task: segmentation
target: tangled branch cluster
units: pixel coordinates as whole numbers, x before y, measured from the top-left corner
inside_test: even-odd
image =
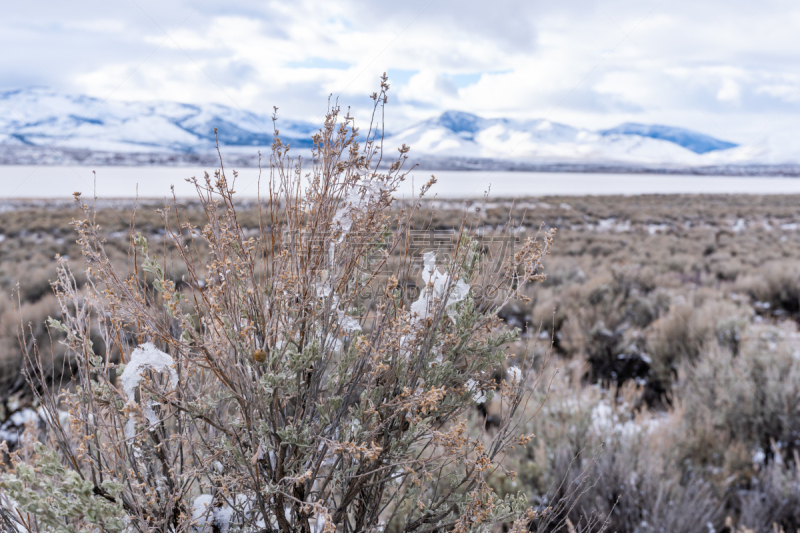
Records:
[[[371,126],[362,145],[352,118],[333,108],[317,136],[311,162],[291,158],[276,129],[258,234],[249,238],[238,222],[233,185],[224,168],[195,182],[208,221],[197,228],[171,206],[163,210],[165,232],[164,253],[159,259],[144,236],[132,233],[129,270],[124,274],[110,261],[90,208],[79,200],[85,219],[75,223],[91,281],[79,291],[64,258],[54,285],[64,318],[49,325],[62,331],[80,369],[70,390],[45,392],[40,399],[48,424],[46,447],[39,444],[28,458],[16,456],[16,475],[6,475],[0,484],[9,497],[3,515],[22,531],[233,532],[477,531],[505,521],[521,532],[536,516],[523,495],[500,498],[487,483],[511,446],[519,443],[524,407],[540,375],[518,371],[499,387],[492,376],[518,333],[505,329],[495,314],[529,281],[541,279],[541,263],[553,234],[526,241],[498,265],[487,258],[465,218],[453,250],[438,266],[436,250],[419,257],[408,238],[418,204],[397,208],[393,194],[405,177],[406,146],[387,166],[379,130]],[[497,430],[475,434],[464,420],[470,407],[494,394],[501,395],[502,414]],[[178,285],[165,274],[170,258],[183,264],[187,273]],[[375,113],[382,113],[388,87],[385,78],[375,98]],[[419,292],[411,297],[399,283],[422,278]],[[490,294],[470,289],[477,286],[494,288]]]

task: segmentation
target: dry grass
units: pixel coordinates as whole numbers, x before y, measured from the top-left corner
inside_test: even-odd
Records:
[[[797,470],[800,344],[796,326],[800,309],[800,230],[796,196],[644,196],[604,198],[574,197],[517,200],[511,220],[526,220],[529,233],[541,224],[558,228],[557,243],[545,263],[548,280],[525,291],[532,302],[513,304],[501,313],[510,324],[527,326],[527,338],[510,351],[530,355],[539,366],[548,341],[531,342],[541,331],[552,333],[560,371],[532,430],[538,437],[507,458],[520,474],[515,481],[499,474],[491,481],[502,492],[526,491],[534,504],[568,496],[576,506],[562,510],[577,530],[586,530],[587,516],[603,517],[611,531],[695,531],[724,530],[727,517],[735,530],[772,531],[774,523],[789,533],[800,528],[800,481]],[[0,213],[5,238],[0,244],[0,282],[7,293],[19,281],[24,321],[33,324],[39,342],[49,342],[40,324],[56,312],[44,280],[55,279],[54,254],[81,257],[66,224],[80,213],[69,207],[18,206]],[[113,263],[126,265],[131,206],[124,203],[97,212]],[[0,314],[0,344],[8,382],[16,379],[20,356],[14,308],[8,299]],[[416,222],[428,221],[435,232],[457,227],[463,215],[460,203],[425,203]],[[164,245],[164,223],[154,212],[156,204],[143,203],[137,212],[137,225],[155,249]],[[507,221],[512,203],[498,200],[481,210],[479,225],[495,227]],[[243,203],[236,210],[244,232],[258,230],[258,210]],[[197,203],[185,202],[187,217],[197,224],[203,215]],[[186,273],[173,267],[166,269],[177,284]],[[581,492],[569,491],[573,480],[583,480]],[[478,411],[471,419],[477,428],[485,422]],[[493,406],[483,410],[491,422]]]

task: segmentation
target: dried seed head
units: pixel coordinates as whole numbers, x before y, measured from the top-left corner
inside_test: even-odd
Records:
[[[265,361],[267,356],[266,352],[262,349],[258,349],[254,351],[253,357],[255,361],[261,363]]]

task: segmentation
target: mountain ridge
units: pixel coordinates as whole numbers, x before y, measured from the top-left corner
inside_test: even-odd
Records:
[[[716,150],[723,150],[738,147],[736,143],[720,140],[710,136],[682,128],[655,124],[649,125],[627,122],[615,127],[600,131],[602,135],[625,134],[630,134],[665,140],[678,144],[696,153],[701,154]]]
[[[106,101],[86,95],[66,95],[47,88],[38,87],[0,92],[0,98],[8,105],[0,107],[0,144],[4,149],[3,163],[27,159],[39,148],[59,148],[64,160],[81,160],[85,151],[101,154],[100,160],[127,159],[138,161],[147,160],[146,154],[161,154],[150,159],[181,161],[191,154],[200,156],[214,152],[216,141],[229,152],[248,154],[255,148],[269,148],[273,138],[273,123],[271,117],[218,104],[199,105],[174,102],[136,102]],[[487,161],[514,162],[505,166],[568,165],[626,165],[639,168],[680,167],[691,168],[750,165],[796,164],[794,145],[780,153],[767,147],[741,147],[732,142],[683,128],[656,124],[623,123],[613,128],[595,131],[541,119],[486,118],[467,112],[451,110],[387,135],[384,144],[410,145],[413,157],[436,167],[436,160],[452,162],[459,158]],[[278,119],[281,140],[302,151],[308,151],[312,145],[311,136],[322,126],[304,121]]]

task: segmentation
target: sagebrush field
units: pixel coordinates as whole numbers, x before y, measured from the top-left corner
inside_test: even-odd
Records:
[[[503,463],[518,473],[509,477],[498,470],[487,479],[500,495],[523,491],[535,506],[566,498],[570,504],[560,508],[571,529],[591,521],[612,531],[796,530],[800,522],[800,336],[797,325],[800,314],[800,198],[783,196],[639,196],[502,199],[463,202],[428,200],[415,216],[419,248],[447,250],[466,213],[479,218],[479,232],[485,239],[485,253],[499,257],[519,243],[519,236],[556,227],[557,235],[544,264],[547,280],[522,289],[531,301],[508,304],[499,313],[508,326],[520,328],[522,335],[507,351],[516,355],[495,370],[497,380],[510,377],[506,369],[527,357],[545,377],[528,409],[537,410],[525,431],[537,437],[509,452]],[[21,202],[5,202],[0,218],[0,280],[4,295],[0,330],[3,436],[13,448],[34,400],[22,376],[18,326],[23,323],[44,350],[54,352],[55,368],[47,373],[48,379],[61,380],[72,364],[46,327],[47,318],[61,315],[49,282],[56,279],[55,255],[67,257],[78,274],[83,262],[70,221],[83,216],[70,202]],[[97,202],[97,215],[111,260],[124,268],[133,245],[129,233],[134,216],[132,201]],[[139,201],[134,223],[154,251],[164,246],[163,202]],[[467,414],[471,431],[493,433],[502,407],[493,399]],[[246,235],[259,232],[258,205],[244,200],[237,205],[237,217]],[[187,274],[177,261],[166,265],[165,276],[180,287]],[[205,218],[199,201],[181,201],[189,220],[198,223]],[[517,227],[517,238],[493,239],[496,229],[511,219]],[[419,279],[399,280],[413,290]]]

